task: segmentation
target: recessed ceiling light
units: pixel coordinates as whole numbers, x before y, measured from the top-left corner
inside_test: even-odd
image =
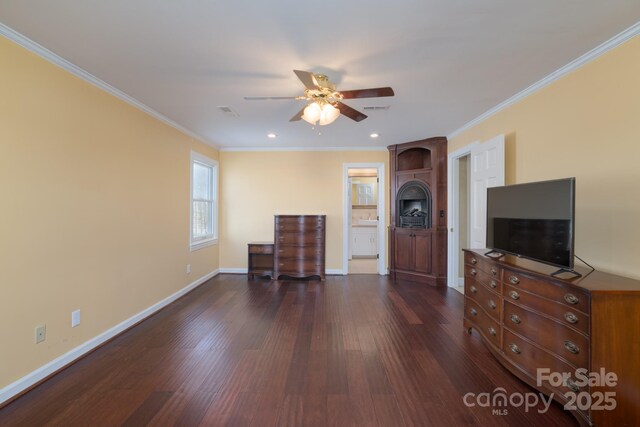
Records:
[[[374,132],[375,133],[371,133],[370,136],[369,134],[370,138],[378,138],[380,135],[379,134]]]
[[[277,137],[278,136],[274,133],[269,133],[268,135],[267,133],[267,137],[273,139]]]

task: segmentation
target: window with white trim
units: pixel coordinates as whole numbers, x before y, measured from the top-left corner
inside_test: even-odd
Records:
[[[218,162],[200,154],[193,152],[191,154],[191,221],[190,244],[192,250],[211,245],[217,243],[218,203]]]

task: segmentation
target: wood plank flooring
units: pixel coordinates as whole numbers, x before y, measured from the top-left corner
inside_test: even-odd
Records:
[[[556,403],[545,414],[509,406],[507,415],[492,415],[492,408],[464,406],[464,394],[490,392],[501,386],[507,393],[535,391],[503,369],[474,334],[465,334],[462,324],[463,296],[454,290],[442,289],[370,275],[328,277],[326,282],[249,280],[242,275],[220,275],[0,410],[0,426],[215,426],[219,425],[256,426],[574,426],[578,423]]]

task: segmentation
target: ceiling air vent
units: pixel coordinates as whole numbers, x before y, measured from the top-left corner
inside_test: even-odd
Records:
[[[239,114],[234,111],[231,107],[227,106],[217,106],[218,109],[225,115],[229,117],[239,117]]]
[[[388,106],[366,106],[362,108],[365,110],[371,111],[374,110],[388,110],[390,107],[390,105],[386,105]]]

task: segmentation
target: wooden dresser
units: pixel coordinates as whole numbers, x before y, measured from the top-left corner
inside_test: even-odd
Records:
[[[276,215],[274,219],[274,279],[278,279],[282,275],[299,278],[304,277],[319,276],[321,280],[325,280],[325,255],[326,215]]]
[[[465,250],[465,293],[464,326],[467,331],[476,330],[492,352],[504,366],[521,379],[563,404],[570,403],[570,394],[583,395],[572,412],[581,425],[610,426],[640,426],[640,281],[599,272],[581,271],[585,277],[565,280],[548,276],[557,268],[511,256],[505,256],[496,261],[482,255],[485,251]],[[618,376],[616,387],[579,385],[581,377],[574,375],[579,367],[591,372],[599,372],[601,368]],[[537,368],[547,368],[551,372],[569,373],[570,377],[565,384],[554,385],[551,381],[544,381],[537,387]],[[615,392],[616,407],[612,410],[597,410],[586,402],[598,403],[600,393]]]

